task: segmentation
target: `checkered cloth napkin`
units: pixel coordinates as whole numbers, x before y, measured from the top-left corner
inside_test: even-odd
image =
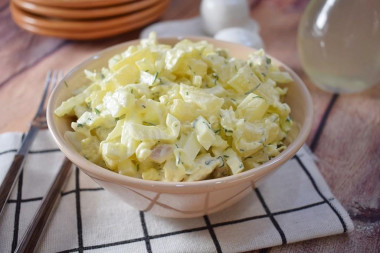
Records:
[[[294,158],[266,178],[261,180],[247,197],[233,206],[218,213],[198,218],[188,219],[174,219],[158,217],[139,211],[120,201],[95,183],[87,176],[74,167],[69,181],[64,190],[59,204],[45,231],[38,252],[217,252],[240,252],[286,244],[314,238],[349,232],[353,230],[353,223],[345,210],[332,194],[313,161],[312,156],[304,146]],[[24,169],[0,219],[0,252],[12,252],[20,241],[28,225],[33,217],[54,177],[64,157],[53,141],[48,130],[40,131],[29,153]],[[22,133],[5,133],[0,135],[0,180],[1,182],[22,139]]]

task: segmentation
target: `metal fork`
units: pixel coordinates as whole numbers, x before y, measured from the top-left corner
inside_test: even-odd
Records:
[[[61,192],[64,186],[67,182],[72,170],[72,163],[66,156],[46,194],[43,198],[41,203],[31,222],[27,228],[22,238],[15,251],[17,253],[31,252],[35,252],[42,236],[44,233],[46,226],[55,210],[59,202],[61,196]],[[34,123],[40,127],[46,126],[46,118],[37,117]],[[53,71],[53,77],[55,76],[56,81],[60,79],[64,74],[59,72],[54,75]],[[44,112],[42,112],[42,116],[46,116]]]
[[[21,146],[17,152],[11,165],[0,187],[0,216],[4,209],[6,203],[9,198],[12,191],[21,172],[28,152],[39,130],[47,127],[46,120],[46,115],[45,106],[48,95],[53,89],[61,75],[59,71],[49,71],[46,77],[45,81],[45,85],[40,103],[37,111],[32,121],[29,129],[23,141]]]

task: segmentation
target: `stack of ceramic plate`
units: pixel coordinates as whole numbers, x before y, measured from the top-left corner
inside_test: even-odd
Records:
[[[18,25],[24,29],[37,34],[77,40],[81,40],[94,39],[108,37],[127,32],[136,29],[153,22],[159,18],[165,10],[168,5],[170,0],[12,0],[10,6],[13,19]]]

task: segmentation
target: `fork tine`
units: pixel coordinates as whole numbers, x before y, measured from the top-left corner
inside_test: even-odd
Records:
[[[64,78],[64,72],[62,71],[58,71],[57,76],[56,82],[54,84],[53,82],[52,91],[58,83]]]
[[[43,110],[45,102],[49,89],[50,84],[52,83],[52,79],[53,79],[55,75],[55,71],[53,71],[49,70],[48,74],[46,76],[45,80],[45,84],[42,97],[37,111],[34,117],[35,118],[39,117],[41,114]]]
[[[59,82],[63,79],[64,75],[65,74],[61,71],[53,71],[53,75],[51,83],[50,92],[51,93],[55,88]]]

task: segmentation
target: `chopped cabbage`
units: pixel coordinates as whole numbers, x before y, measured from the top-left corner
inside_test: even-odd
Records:
[[[293,123],[290,117],[290,107],[281,101],[287,89],[276,84],[292,83],[291,76],[272,63],[263,50],[256,51],[249,56],[247,61],[230,57],[226,50],[216,48],[205,41],[193,42],[185,39],[172,46],[159,44],[154,33],[137,45],[131,46],[123,52],[110,58],[107,66],[98,71],[86,70],[85,75],[92,83],[88,86],[80,89],[55,110],[56,116],[75,118],[71,125],[73,130],[67,132],[65,136],[81,154],[92,162],[123,175],[149,180],[166,181],[194,181],[236,174],[256,167],[277,155],[286,148],[284,141]]]

